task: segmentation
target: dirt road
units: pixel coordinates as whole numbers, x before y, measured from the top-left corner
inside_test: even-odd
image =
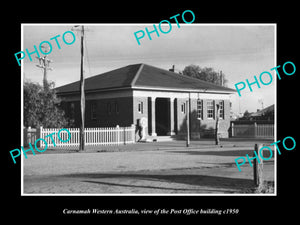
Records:
[[[24,194],[28,194],[32,193],[39,194],[115,194],[189,194],[248,193],[254,188],[253,183],[253,169],[247,163],[242,168],[242,172],[238,171],[234,159],[245,154],[253,154],[251,148],[247,147],[225,147],[221,148],[191,149],[182,148],[159,150],[131,151],[121,152],[96,152],[80,153],[46,154],[30,155],[27,159],[23,159],[24,167]],[[264,163],[265,178],[270,181],[274,180],[274,162],[271,160]]]

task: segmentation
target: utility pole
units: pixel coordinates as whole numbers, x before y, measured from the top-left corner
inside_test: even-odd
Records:
[[[50,66],[50,62],[52,62],[53,61],[49,59],[48,60],[47,55],[46,55],[42,57],[36,57],[39,61],[39,65],[35,65],[38,67],[42,69],[43,71],[43,86],[44,90],[48,90],[49,87],[47,79],[47,72],[48,70],[52,70],[54,68],[48,67]],[[42,46],[40,47],[46,50],[44,52],[46,53],[50,50],[44,46]]]
[[[80,79],[80,96],[81,102],[80,100],[81,106],[81,118],[80,137],[80,144],[79,149],[80,151],[84,151],[85,147],[84,128],[85,128],[84,124],[85,118],[85,101],[84,82],[84,27],[82,24],[81,37],[81,60]]]
[[[80,135],[79,139],[80,143],[79,148],[80,151],[84,151],[85,149],[85,105],[85,92],[84,88],[85,84],[84,71],[84,34],[86,30],[85,29],[83,25],[79,26],[80,25],[77,25],[73,27],[72,30],[78,30],[75,28],[81,27],[80,33],[81,33],[80,51],[81,55],[80,64],[81,62],[80,71],[80,102],[81,116]]]
[[[190,143],[190,125],[189,127],[190,123],[190,113],[189,100],[187,100],[186,103],[186,130],[187,128],[186,135],[187,135],[186,138],[186,147],[189,147]]]
[[[218,103],[216,106],[217,109],[216,114],[216,118],[215,133],[215,145],[219,145],[219,134],[218,136],[219,128],[219,118],[220,110],[220,106]]]

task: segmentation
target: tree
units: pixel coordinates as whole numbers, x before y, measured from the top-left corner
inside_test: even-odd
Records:
[[[197,65],[192,65],[194,64],[187,66],[186,66],[182,72],[182,74],[188,76],[202,80],[216,84],[220,85],[222,84],[221,77],[221,73],[216,72],[212,67],[206,67],[202,68]],[[225,74],[222,73],[223,79],[223,86],[225,86],[226,85],[228,81],[225,77]]]
[[[249,111],[247,110],[246,109],[243,115],[244,118],[248,118],[249,117],[251,113],[247,112]]]
[[[63,110],[59,108],[60,101],[57,97],[54,88],[54,82],[50,82],[48,85],[49,88],[45,89],[40,85],[36,83],[33,83],[29,81],[25,81],[24,84],[24,126],[26,127],[30,126],[33,127],[37,127],[41,126],[51,128],[63,128],[69,126],[71,126],[70,121],[66,118]]]

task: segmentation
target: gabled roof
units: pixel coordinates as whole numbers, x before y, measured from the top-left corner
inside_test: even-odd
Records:
[[[101,74],[91,77],[85,79],[85,91],[90,91],[125,88],[149,88],[165,90],[193,90],[197,91],[231,93],[237,92],[236,90],[218,85],[208,82],[193,78],[166,70],[145,64],[133,64],[114,70]],[[79,89],[80,82],[79,81],[64,85],[56,88],[57,93],[61,94],[66,93],[79,92],[80,88]]]

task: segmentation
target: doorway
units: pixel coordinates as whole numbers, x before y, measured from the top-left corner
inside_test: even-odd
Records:
[[[155,118],[156,128],[156,132],[158,136],[166,136],[167,134],[170,130],[170,102],[169,98],[156,98],[155,105]]]

